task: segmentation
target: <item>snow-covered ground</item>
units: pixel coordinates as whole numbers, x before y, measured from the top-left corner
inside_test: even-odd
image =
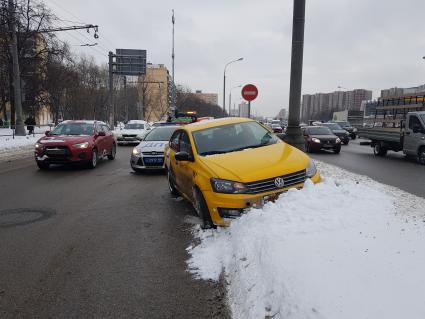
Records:
[[[233,222],[229,228],[206,231],[195,229],[195,236],[200,239],[200,244],[187,248],[190,255],[187,266],[197,278],[217,280],[223,271],[228,284],[229,304],[234,318],[295,318],[303,319],[314,318],[345,319],[352,318],[425,319],[425,200],[392,187],[381,184],[370,179],[323,163],[318,163],[325,182],[315,185],[308,183],[304,189],[290,191],[282,195],[276,203],[269,203],[262,209],[253,210]]]
[[[0,131],[0,159],[14,154],[15,152],[30,151],[35,143],[42,135],[36,133],[35,138],[33,135],[21,136],[15,136],[15,139],[11,136],[1,136],[6,135],[12,134],[12,130],[8,129],[3,129],[3,127]]]

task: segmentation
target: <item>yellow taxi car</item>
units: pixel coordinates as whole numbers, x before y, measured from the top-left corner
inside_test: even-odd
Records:
[[[306,179],[311,179],[315,184],[322,179],[312,160],[303,152],[283,142],[266,128],[254,120],[241,118],[226,118],[189,124],[176,131],[172,136],[165,152],[165,162],[170,192],[175,195],[180,194],[192,203],[201,219],[205,228],[229,225],[230,219],[238,217],[247,209],[259,207],[267,201],[276,199],[279,194],[291,188],[302,188]]]

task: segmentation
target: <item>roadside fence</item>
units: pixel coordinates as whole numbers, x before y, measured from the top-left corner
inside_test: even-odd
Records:
[[[35,137],[37,135],[44,135],[46,131],[51,131],[52,127],[56,126],[52,122],[51,124],[41,125],[34,125],[34,129],[32,133],[30,135],[27,126],[28,125],[25,125],[25,129],[27,133],[26,135]],[[0,137],[10,137],[15,138],[15,126],[13,125],[7,125],[9,126],[4,126],[0,127]]]

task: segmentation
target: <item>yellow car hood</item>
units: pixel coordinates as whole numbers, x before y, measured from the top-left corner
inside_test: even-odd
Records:
[[[284,175],[306,169],[310,160],[307,155],[295,148],[285,143],[278,143],[272,145],[240,151],[202,157],[198,157],[212,172],[215,176],[213,177],[224,179],[243,182],[250,182]]]

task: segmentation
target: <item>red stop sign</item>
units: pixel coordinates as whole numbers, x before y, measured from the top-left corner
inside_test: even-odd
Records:
[[[241,93],[243,98],[247,101],[253,101],[258,95],[258,90],[256,86],[252,84],[246,84],[242,89]]]

